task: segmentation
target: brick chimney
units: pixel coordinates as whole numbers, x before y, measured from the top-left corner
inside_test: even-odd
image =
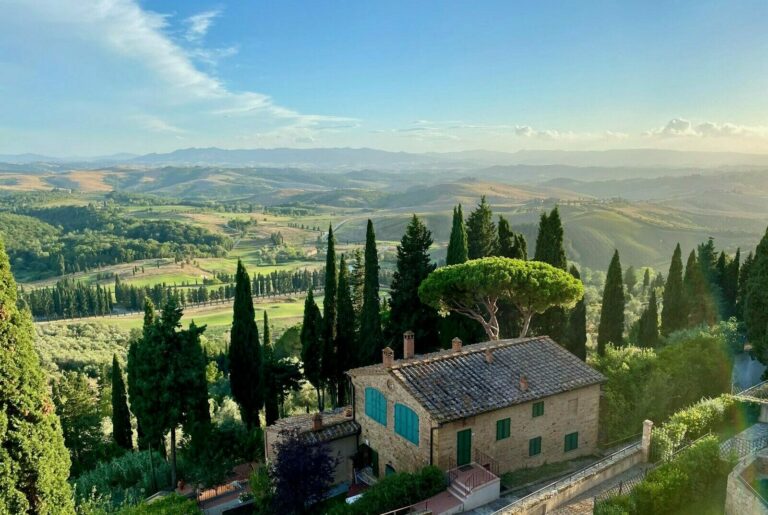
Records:
[[[452,340],[452,351],[455,352],[460,352],[462,348],[462,342],[460,338],[456,337]]]
[[[314,431],[318,431],[322,429],[323,425],[323,417],[321,413],[316,413],[312,418],[312,430]]]
[[[413,331],[407,330],[403,335],[403,358],[408,359],[413,358],[415,353],[415,335]]]
[[[519,383],[520,389],[522,392],[526,392],[528,389],[528,381],[525,375],[521,375]]]
[[[493,363],[493,358],[494,360],[492,349],[489,348],[484,351],[485,359],[486,363],[491,364]]]
[[[385,368],[390,368],[393,366],[394,358],[394,351],[389,347],[387,347],[382,350],[382,363]]]

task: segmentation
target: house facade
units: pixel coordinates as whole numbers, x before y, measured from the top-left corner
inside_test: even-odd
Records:
[[[404,334],[404,359],[395,360],[391,348],[384,349],[382,363],[347,371],[353,386],[353,416],[360,426],[359,445],[370,457],[369,463],[375,476],[402,471],[412,472],[431,464],[447,471],[473,462],[492,469],[498,474],[522,468],[571,459],[594,452],[597,443],[600,385],[605,380],[603,376],[547,337],[504,340],[464,346],[455,338],[452,349],[414,357],[413,333]]]

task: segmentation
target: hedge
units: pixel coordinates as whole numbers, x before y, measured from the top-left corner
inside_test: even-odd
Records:
[[[446,480],[445,473],[435,466],[429,466],[416,473],[397,473],[385,477],[376,484],[364,492],[361,498],[352,504],[340,504],[335,506],[328,512],[332,515],[365,515],[385,512],[417,503],[445,490],[446,486]]]

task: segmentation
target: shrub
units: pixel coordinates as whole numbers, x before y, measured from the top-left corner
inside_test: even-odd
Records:
[[[380,513],[417,503],[446,489],[446,480],[444,472],[434,466],[429,466],[416,473],[398,473],[387,476],[365,492],[363,496],[356,502],[350,505],[337,505],[329,512],[334,515],[364,515],[372,513]]]
[[[195,501],[176,494],[172,494],[152,502],[144,503],[120,509],[117,515],[189,515],[201,512],[200,511]]]

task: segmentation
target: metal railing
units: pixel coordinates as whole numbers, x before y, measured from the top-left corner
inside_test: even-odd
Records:
[[[501,515],[507,510],[516,505],[522,504],[540,495],[544,492],[550,490],[555,490],[565,485],[572,483],[585,477],[595,472],[604,466],[609,462],[625,457],[640,451],[640,442],[638,441],[604,457],[601,459],[581,469],[570,475],[550,483],[527,495],[494,512],[493,515]]]
[[[759,492],[739,473],[738,477],[742,484],[756,497],[761,501],[764,506],[768,507],[768,500]]]
[[[499,474],[499,468],[497,460],[476,448],[474,448],[473,451],[474,456],[473,456],[475,463],[476,463],[490,471],[490,472],[496,476],[500,475]]]
[[[470,475],[463,483],[466,488],[471,492],[499,477],[484,467],[482,467]]]

